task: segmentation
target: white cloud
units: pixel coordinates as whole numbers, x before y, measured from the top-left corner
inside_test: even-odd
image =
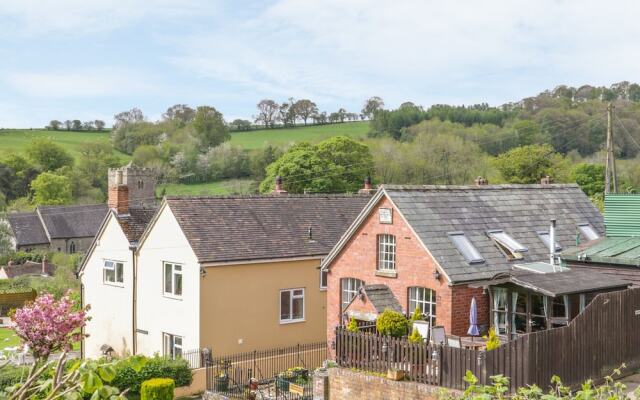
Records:
[[[57,72],[19,72],[5,74],[5,83],[17,91],[29,96],[43,98],[95,98],[117,96],[126,96],[130,97],[153,94],[158,91],[157,85],[153,84],[150,77],[137,72],[119,68],[103,68],[98,68],[79,70],[69,70]]]

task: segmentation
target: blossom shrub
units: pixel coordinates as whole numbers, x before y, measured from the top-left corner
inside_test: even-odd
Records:
[[[69,292],[59,300],[55,300],[54,296],[50,294],[45,294],[38,297],[32,302],[17,310],[10,316],[15,325],[15,333],[29,349],[36,360],[44,360],[52,353],[62,351],[67,352],[71,350],[74,343],[83,339],[85,335],[81,332],[88,319],[87,312],[90,307],[78,310]]]

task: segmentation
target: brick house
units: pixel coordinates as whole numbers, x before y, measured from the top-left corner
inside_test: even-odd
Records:
[[[383,185],[322,263],[328,281],[327,304],[327,338],[332,343],[335,328],[351,317],[371,322],[383,308],[400,308],[408,315],[418,306],[431,324],[444,326],[447,334],[467,335],[471,299],[476,298],[481,331],[494,324],[492,292],[485,283],[502,274],[510,274],[516,266],[539,264],[550,260],[549,239],[551,218],[557,220],[553,233],[557,246],[571,246],[580,227],[588,226],[596,234],[602,234],[604,228],[602,216],[577,185],[544,184],[538,185],[488,185],[482,180],[475,186],[407,186]],[[518,274],[520,283],[530,272],[523,269]],[[501,320],[507,325],[506,314]]]

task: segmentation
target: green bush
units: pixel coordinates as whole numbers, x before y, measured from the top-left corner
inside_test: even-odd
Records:
[[[359,328],[357,322],[354,318],[351,318],[347,326],[347,331],[354,333],[355,333],[359,332]]]
[[[413,343],[421,343],[423,342],[423,338],[421,334],[419,333],[418,329],[414,328],[411,335],[408,338],[409,341]]]
[[[18,367],[11,365],[6,365],[0,369],[0,389],[9,387],[22,382],[28,377],[29,367]]]
[[[130,393],[140,393],[142,382],[156,378],[168,378],[172,379],[177,387],[186,386],[190,385],[192,381],[192,374],[190,369],[186,360],[179,359],[173,360],[158,356],[148,359],[142,368],[137,373],[133,364],[139,359],[139,355],[138,358],[134,357],[120,361],[116,366],[116,376],[111,384],[121,390],[129,389]]]
[[[376,326],[377,330],[380,334],[395,337],[401,337],[407,335],[409,327],[409,322],[403,314],[389,309],[387,309],[379,316],[376,322]]]
[[[155,378],[148,380],[144,381],[141,386],[141,400],[171,400],[173,399],[175,384],[173,380],[169,378]]]

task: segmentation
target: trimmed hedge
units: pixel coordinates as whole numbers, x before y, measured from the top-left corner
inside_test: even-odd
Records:
[[[126,359],[119,362],[116,366],[116,376],[110,384],[121,390],[129,389],[131,393],[140,393],[142,382],[156,378],[169,378],[173,380],[176,387],[187,386],[191,384],[192,380],[192,373],[186,360],[179,359],[175,360],[157,356],[149,359],[139,372],[135,371]]]
[[[171,400],[173,399],[175,384],[173,380],[168,378],[155,378],[143,382],[141,386],[141,400]]]
[[[376,326],[377,330],[380,334],[395,337],[402,337],[408,334],[409,322],[403,314],[389,309],[386,309],[378,318],[376,321]]]

